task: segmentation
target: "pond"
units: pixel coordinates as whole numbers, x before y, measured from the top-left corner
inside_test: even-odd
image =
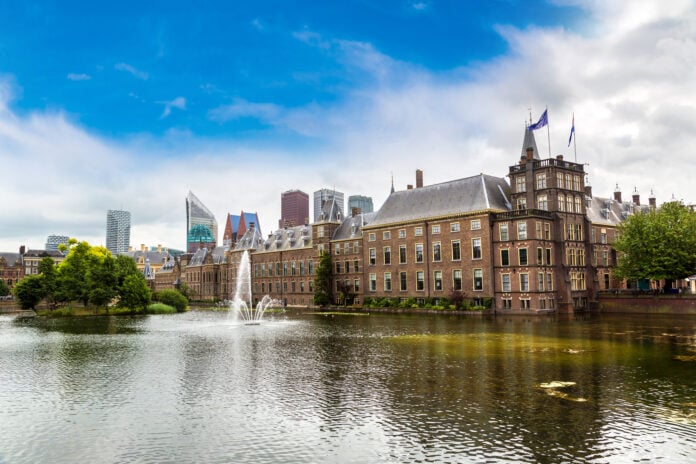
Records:
[[[119,463],[126,462],[231,463],[580,462],[694,462],[696,450],[696,318],[631,316],[482,317],[478,316],[290,313],[268,315],[260,325],[248,326],[234,321],[224,312],[194,311],[169,316],[26,319],[0,316],[0,463]]]

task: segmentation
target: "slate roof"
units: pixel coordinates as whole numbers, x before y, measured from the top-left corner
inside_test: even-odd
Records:
[[[260,251],[292,250],[297,249],[312,247],[312,233],[311,226],[307,225],[302,225],[279,229],[269,235],[265,241]]]
[[[172,255],[167,251],[163,250],[159,252],[155,250],[133,250],[135,251],[122,252],[118,254],[131,257],[134,261],[139,262],[142,257],[144,261],[149,261],[150,263],[157,264],[163,263],[172,258]]]
[[[318,222],[339,222],[343,220],[342,216],[341,209],[338,204],[334,198],[329,198],[331,199],[326,200],[322,206],[320,217]]]
[[[362,236],[362,227],[370,223],[377,213],[374,212],[370,213],[362,213],[355,216],[345,218],[341,224],[334,233],[332,240],[341,240],[353,238],[358,238]]]
[[[541,160],[535,139],[534,132],[525,128],[525,130],[521,152],[521,156],[526,156],[526,150],[528,147],[532,147],[534,151],[534,160]]]
[[[236,250],[240,250],[259,249],[263,245],[264,241],[258,228],[255,226],[252,228],[248,228],[246,231],[237,241],[234,248]]]
[[[637,206],[629,201],[619,203],[615,199],[599,197],[586,197],[586,216],[591,223],[600,225],[615,226],[626,220],[628,216],[635,213],[649,210],[649,205],[643,205]]]
[[[456,215],[479,211],[508,211],[512,209],[507,197],[509,190],[508,182],[502,178],[481,174],[475,176],[427,186],[392,193],[387,199],[384,204],[376,213],[369,226],[375,226]]]
[[[0,252],[0,257],[4,258],[6,262],[8,267],[12,267],[16,265],[17,264],[21,265],[21,256],[19,253],[15,252]]]

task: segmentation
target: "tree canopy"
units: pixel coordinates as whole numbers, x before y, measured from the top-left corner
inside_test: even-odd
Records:
[[[329,252],[324,251],[321,255],[319,263],[316,269],[315,283],[314,304],[321,306],[329,306],[333,301],[333,290],[332,286],[333,276],[332,263],[331,256]]]
[[[617,266],[615,272],[617,277],[630,279],[677,280],[696,273],[696,213],[678,202],[664,203],[659,209],[632,215],[619,227],[620,236],[613,245],[619,254]]]

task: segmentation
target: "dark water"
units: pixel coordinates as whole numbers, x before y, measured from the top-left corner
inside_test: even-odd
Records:
[[[132,318],[91,318],[56,320],[20,320],[0,316],[0,463],[240,463],[565,462],[696,462],[696,319],[680,317],[504,318],[491,319],[426,316],[286,314],[252,327],[232,323],[225,313],[194,311],[186,314]]]

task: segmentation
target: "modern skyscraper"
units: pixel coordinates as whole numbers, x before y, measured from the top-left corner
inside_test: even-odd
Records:
[[[212,213],[190,190],[186,198],[187,251],[191,253],[202,247],[210,249],[215,248],[217,243],[218,231],[217,221]]]
[[[130,237],[131,215],[129,211],[115,210],[107,210],[106,235],[106,247],[113,255],[117,255],[122,252],[127,252],[130,244]]]
[[[58,251],[58,246],[61,244],[65,244],[67,245],[69,238],[68,236],[53,235],[49,235],[46,242],[45,249],[47,251]]]
[[[304,225],[305,221],[309,221],[309,195],[299,190],[289,190],[281,194],[281,218],[279,221],[279,228],[299,226]]]
[[[320,221],[321,214],[324,204],[328,201],[333,200],[342,216],[344,212],[344,195],[342,192],[338,192],[333,189],[325,188],[314,192],[314,222]]]
[[[359,195],[351,195],[348,200],[349,204],[348,211],[351,215],[354,208],[358,209],[363,213],[370,213],[374,211],[373,202],[372,198],[370,197]]]

